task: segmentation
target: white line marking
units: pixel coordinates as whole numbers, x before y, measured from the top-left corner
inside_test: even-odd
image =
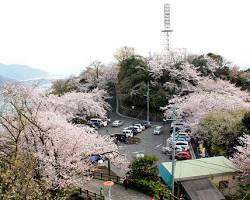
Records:
[[[161,146],[163,144],[160,144],[156,146],[154,147],[157,148]]]

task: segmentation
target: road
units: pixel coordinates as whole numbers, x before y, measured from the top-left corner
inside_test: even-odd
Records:
[[[152,155],[156,155],[160,160],[158,161],[162,162],[165,161],[169,161],[168,157],[164,154],[161,151],[162,147],[165,143],[164,142],[169,136],[169,129],[170,125],[169,124],[165,125],[166,127],[166,133],[159,135],[153,135],[153,131],[155,126],[158,125],[163,125],[163,123],[153,123],[151,128],[149,128],[136,135],[136,137],[140,138],[141,142],[138,144],[123,144],[119,143],[119,148],[120,152],[126,156],[128,160],[132,160],[136,155],[136,154],[140,153]],[[137,120],[129,119],[118,116],[114,114],[113,113],[111,121],[117,120],[121,120],[124,122],[123,126],[117,127],[112,127],[110,123],[107,127],[102,127],[102,128],[98,130],[99,134],[104,135],[108,134],[108,135],[117,133],[121,133],[123,128],[136,123],[140,121]]]
[[[136,154],[141,153],[149,155],[154,155],[158,157],[159,159],[158,165],[162,162],[170,161],[169,156],[165,154],[163,154],[161,150],[166,140],[170,135],[169,131],[170,129],[170,123],[166,124],[163,124],[163,122],[152,122],[152,127],[147,129],[136,135],[136,137],[140,138],[141,142],[138,144],[123,144],[119,143],[118,147],[121,154],[125,155],[128,160],[131,161],[135,158]],[[117,133],[122,133],[123,128],[124,128],[133,124],[140,122],[139,120],[120,115],[118,112],[116,97],[115,90],[112,98],[109,99],[109,105],[110,103],[112,110],[107,115],[111,118],[111,122],[107,127],[103,127],[98,130],[98,131],[100,135],[109,135]],[[160,125],[164,126],[164,134],[158,135],[153,135],[153,131],[155,126],[158,126],[156,125]],[[111,125],[114,120],[120,120],[124,122],[123,126],[117,127],[112,127]],[[119,173],[120,175],[124,174],[120,171],[116,167],[112,166],[112,170]]]

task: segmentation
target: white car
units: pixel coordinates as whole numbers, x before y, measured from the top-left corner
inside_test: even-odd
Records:
[[[188,133],[180,131],[178,131],[175,135],[176,140],[178,140],[178,138],[185,138],[185,140],[189,142],[191,138],[190,137]],[[168,139],[171,140],[172,140],[173,136],[173,134],[170,135],[172,136]]]
[[[156,126],[153,132],[154,135],[161,135],[159,134],[163,133],[162,126]]]
[[[189,150],[189,146],[187,141],[176,141],[175,143],[175,147],[177,151],[188,150]]]
[[[113,127],[117,127],[123,125],[123,122],[119,120],[115,120],[112,124]]]
[[[141,128],[139,129],[145,130],[145,126],[144,126],[141,124],[134,124],[134,126],[137,126]]]
[[[132,127],[136,128],[138,133],[142,132],[142,128],[139,127],[141,126],[133,125]]]
[[[187,142],[187,138],[185,137],[175,137],[175,142],[179,141],[180,142],[185,141],[183,142]],[[171,137],[167,139],[167,144],[168,144],[172,145],[173,141],[173,137],[172,139]]]
[[[142,129],[138,126],[132,125],[134,126],[130,126],[123,129],[125,130],[128,129],[135,128],[137,132],[138,133],[142,132]]]
[[[121,132],[127,137],[133,137],[133,134],[132,130],[128,130],[125,129]]]
[[[175,125],[177,127],[183,127],[184,125],[184,123],[178,122],[176,122]],[[174,122],[171,122],[171,127],[174,127]]]
[[[101,127],[102,126],[104,127],[108,125],[108,122],[106,121],[101,120],[103,119],[97,118],[92,118],[88,121],[95,123],[99,123]]]

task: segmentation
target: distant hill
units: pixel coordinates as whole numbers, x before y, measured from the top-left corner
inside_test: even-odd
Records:
[[[11,81],[11,79],[6,78],[2,76],[0,76],[0,84],[1,84],[7,81]]]
[[[0,63],[0,76],[5,77],[2,79],[14,79],[19,81],[24,80],[28,80],[42,78],[48,77],[50,75],[48,72],[38,69],[32,68],[28,66],[15,64],[11,64],[9,65]]]

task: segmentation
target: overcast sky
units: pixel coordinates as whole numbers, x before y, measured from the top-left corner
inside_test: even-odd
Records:
[[[250,14],[249,10],[250,4],[249,0],[177,0],[173,1],[155,0],[0,0],[0,62],[8,64],[22,64],[43,69],[56,74],[69,74],[77,72],[93,60],[97,59],[107,63],[112,61],[114,51],[119,47],[127,45],[135,48],[139,54],[145,55],[149,52],[160,52],[162,47],[162,35],[160,31],[163,29],[163,7],[166,2],[171,2],[171,25],[174,30],[172,39],[173,47],[184,47],[193,52],[200,53],[212,52],[219,53],[243,67],[250,67],[250,30],[249,26]]]

